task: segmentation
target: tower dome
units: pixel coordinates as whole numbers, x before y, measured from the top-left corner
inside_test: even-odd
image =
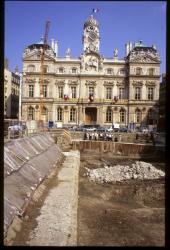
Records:
[[[93,18],[93,15],[91,15],[88,20],[84,23],[84,28],[88,26],[94,26],[99,27],[99,25],[98,21]]]

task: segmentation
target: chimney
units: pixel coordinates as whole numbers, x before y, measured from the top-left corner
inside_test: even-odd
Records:
[[[156,50],[156,45],[152,45],[152,48]]]
[[[129,45],[129,51],[130,53],[133,48],[132,45],[132,42],[130,42]]]
[[[5,69],[9,69],[9,61],[6,57],[5,59],[4,65],[5,63],[4,67],[5,65]]]
[[[54,51],[54,39],[51,39],[51,46]]]
[[[56,55],[57,58],[58,56],[58,41],[55,41],[54,44],[54,51]]]
[[[129,52],[129,48],[130,50],[129,45],[127,42],[125,45],[125,56],[128,56]]]
[[[19,75],[18,65],[17,67],[16,65],[15,70],[15,74],[18,75]]]
[[[141,39],[139,42],[139,46],[143,46],[142,41]]]

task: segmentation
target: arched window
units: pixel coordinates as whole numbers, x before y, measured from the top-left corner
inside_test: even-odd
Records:
[[[112,122],[112,112],[111,108],[108,108],[106,112],[106,122]]]
[[[63,111],[61,107],[60,106],[57,110],[57,121],[62,121],[63,115]]]
[[[125,123],[125,113],[126,113],[124,109],[121,109],[120,112],[120,121],[121,123]]]
[[[35,115],[35,111],[33,107],[29,107],[28,110],[28,120],[34,120]]]
[[[140,110],[138,109],[136,109],[135,114],[136,118],[136,122],[139,123],[141,122],[142,118],[142,114]]]
[[[142,73],[142,69],[138,67],[137,69],[136,67],[136,75],[141,75]]]
[[[35,72],[35,65],[28,65],[27,71],[30,72]]]
[[[70,121],[72,122],[76,122],[76,109],[75,108],[71,108],[70,111]]]

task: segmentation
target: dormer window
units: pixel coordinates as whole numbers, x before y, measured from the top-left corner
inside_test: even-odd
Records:
[[[154,68],[149,68],[149,75],[152,76],[154,75]]]
[[[77,69],[76,68],[72,68],[72,73],[75,74],[77,73]]]
[[[43,68],[43,73],[47,73],[48,71],[48,66],[44,65]]]
[[[136,68],[136,75],[141,75],[142,73],[142,69],[140,68]]]
[[[64,73],[64,68],[59,68],[59,73],[62,73],[60,74]]]
[[[120,69],[120,74],[123,75],[125,74],[125,69]]]
[[[35,66],[33,65],[29,65],[27,69],[28,69],[28,72],[35,72]]]
[[[111,75],[112,73],[112,69],[107,69],[107,74]]]

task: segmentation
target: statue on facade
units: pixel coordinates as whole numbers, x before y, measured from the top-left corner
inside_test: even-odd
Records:
[[[114,57],[118,57],[118,49],[116,47],[114,50]]]
[[[70,57],[70,48],[67,48],[66,52],[66,56],[69,57]]]

